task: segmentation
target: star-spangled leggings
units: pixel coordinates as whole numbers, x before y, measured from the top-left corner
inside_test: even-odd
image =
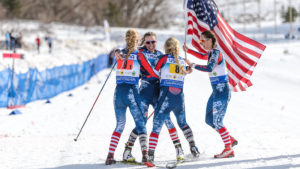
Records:
[[[126,110],[128,106],[129,108],[133,118],[136,125],[136,130],[139,135],[141,134],[145,134],[146,133],[146,129],[144,120],[143,115],[144,117],[144,110],[141,104],[141,101],[139,93],[138,85],[128,84],[122,83],[124,84],[117,84],[114,95],[114,105],[116,120],[117,121],[116,125],[115,132],[122,133],[124,129],[126,121]]]
[[[153,127],[152,132],[158,134],[159,134],[166,119],[170,117],[170,113],[172,110],[177,120],[178,125],[182,130],[186,128],[190,128],[186,121],[185,110],[184,99],[184,95],[181,88],[181,92],[173,94],[170,90],[169,92],[169,87],[163,86],[160,89],[160,94],[158,104],[156,107],[153,122]]]
[[[212,87],[213,91],[208,101],[206,109],[206,116],[205,121],[208,125],[217,130],[222,129],[220,128],[224,127],[223,120],[226,113],[227,107],[230,100],[231,95],[230,90],[228,83],[219,83],[217,84],[213,84]]]
[[[144,109],[146,114],[144,116],[145,123],[147,123],[147,117],[148,119],[147,111],[149,107],[149,105],[151,105],[155,108],[158,103],[159,96],[160,92],[160,82],[159,80],[155,80],[153,81],[142,81],[141,85],[140,86],[140,94],[142,105]],[[167,117],[165,121],[165,123],[168,129],[171,129],[175,127],[173,123],[170,118],[171,117]]]

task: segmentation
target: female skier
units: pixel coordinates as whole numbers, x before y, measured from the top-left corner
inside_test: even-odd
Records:
[[[164,46],[166,54],[161,56],[154,70],[160,71],[160,92],[159,99],[157,105],[155,109],[155,115],[153,121],[153,128],[149,138],[149,149],[148,154],[149,162],[153,163],[154,159],[154,154],[158,139],[162,126],[166,119],[170,117],[170,112],[173,111],[176,117],[179,126],[183,132],[190,145],[190,150],[194,156],[198,156],[199,152],[197,148],[193,137],[193,133],[186,121],[185,112],[184,98],[183,89],[183,85],[185,73],[191,73],[191,69],[185,70],[184,64],[184,60],[179,55],[179,43],[177,39],[172,37],[166,41]],[[181,159],[176,160],[183,160],[183,158],[179,158]]]
[[[123,58],[117,60],[116,81],[117,85],[115,89],[114,98],[114,106],[116,118],[116,127],[112,135],[109,148],[109,152],[105,164],[108,165],[116,163],[114,159],[114,153],[117,147],[120,138],[125,126],[126,118],[126,110],[128,106],[136,125],[136,131],[139,138],[143,157],[141,162],[147,163],[147,137],[145,123],[143,118],[144,110],[141,104],[141,100],[139,95],[138,82],[139,84],[140,66],[148,72],[150,78],[152,76],[158,78],[157,74],[151,69],[151,67],[145,57],[136,55],[138,54],[137,46],[138,40],[138,32],[134,29],[129,29],[126,33],[126,48],[120,51],[126,55],[121,57]]]
[[[157,105],[160,89],[160,85],[159,78],[153,77],[149,77],[149,73],[141,67],[141,76],[140,95],[143,107],[145,111],[144,118],[146,124],[148,116],[147,114],[150,103],[155,109],[156,103]],[[145,45],[139,49],[139,54],[146,58],[150,63],[153,69],[154,69],[160,55],[163,53],[157,50],[156,49],[156,43],[157,41],[156,34],[152,32],[148,32],[144,34],[140,46]],[[175,147],[176,153],[177,158],[183,158],[183,152],[177,132],[177,131],[169,116],[166,119],[165,123],[168,129],[171,138]],[[131,153],[132,148],[138,135],[135,127],[132,131],[126,144],[125,145],[125,149],[123,155],[123,160],[132,162],[136,160]]]
[[[208,60],[208,65],[198,65],[190,62],[189,60],[185,59],[186,63],[193,68],[205,72],[209,72],[210,81],[213,89],[212,93],[208,101],[206,111],[206,123],[214,129],[218,131],[225,145],[223,152],[214,156],[216,158],[223,158],[234,157],[234,152],[231,146],[235,146],[238,143],[229,133],[223,123],[223,120],[226,112],[227,106],[231,96],[230,89],[228,83],[228,75],[226,71],[226,65],[225,60],[222,56],[221,52],[216,48],[216,38],[213,32],[210,31],[206,31],[201,34],[200,43],[203,47],[209,53],[199,53],[187,48],[187,47],[184,43],[183,50],[201,59]]]

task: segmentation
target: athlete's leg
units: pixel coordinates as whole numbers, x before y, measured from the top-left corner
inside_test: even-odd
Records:
[[[138,89],[138,85],[135,85],[134,87],[133,85],[129,91],[128,97],[130,102],[129,106],[130,110],[135,122],[136,126],[136,130],[138,134],[140,143],[141,149],[143,156],[142,161],[145,162],[148,160],[147,155],[147,135],[146,131],[145,122],[143,118],[144,114],[144,110],[141,104],[141,101]]]
[[[209,98],[208,103],[207,101],[206,113],[205,120],[206,124],[212,127],[212,128],[216,128],[215,127],[213,123],[213,102],[214,94],[213,92]]]
[[[183,93],[179,93],[181,94],[173,97],[176,97],[176,105],[173,110],[174,113],[176,117],[177,121],[177,122],[179,126],[183,132],[185,137],[189,143],[191,152],[195,157],[199,156],[199,152],[197,147],[196,147],[192,130],[188,124],[187,125],[186,118],[185,108],[184,99],[184,95]]]
[[[216,98],[215,96],[213,103],[213,108],[214,112],[213,117],[213,122],[224,143],[225,147],[225,148],[222,153],[215,155],[215,158],[223,158],[232,157],[234,156],[234,152],[231,148],[232,140],[230,135],[223,123],[223,120],[225,116],[228,103],[230,99],[230,90],[228,84],[229,83],[220,83],[218,84],[213,86],[213,90],[215,93]]]
[[[116,120],[116,127],[112,135],[110,143],[108,157],[107,155],[106,165],[114,164],[115,162],[114,157],[114,153],[118,145],[120,138],[125,126],[126,120],[126,110],[127,106],[124,104],[123,99],[123,95],[126,94],[126,88],[123,87],[125,86],[119,85],[118,85],[115,90],[114,97],[114,105]]]
[[[162,87],[158,103],[155,109],[155,114],[153,120],[153,126],[152,131],[149,138],[149,153],[148,151],[149,160],[152,161],[154,160],[154,154],[157,144],[159,135],[164,122],[167,116],[169,116],[171,110],[170,107],[168,95],[168,87]]]

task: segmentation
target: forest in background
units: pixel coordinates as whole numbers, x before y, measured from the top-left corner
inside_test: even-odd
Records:
[[[88,26],[103,25],[103,21],[107,20],[111,26],[120,27],[158,28],[167,28],[172,25],[176,24],[174,20],[169,18],[175,18],[179,15],[178,11],[168,8],[173,1],[165,0],[88,0],[0,0],[0,20],[9,19],[21,19],[38,20],[44,23],[59,22]]]
[[[80,25],[88,27],[91,26],[103,25],[103,21],[107,20],[111,26],[116,27],[156,28],[169,28],[173,26],[183,25],[183,0],[0,0],[0,20],[21,19],[36,20],[45,23],[57,22]],[[299,15],[300,5],[298,1],[293,1],[289,0],[288,4],[286,0],[274,0],[274,4],[271,0],[268,0],[268,8],[265,7],[267,0],[231,0],[225,1],[219,0],[215,0],[222,15],[228,23],[243,23],[245,24],[257,22],[260,26],[260,21],[267,20],[276,20],[278,15],[282,20],[284,22],[294,22],[299,20]]]

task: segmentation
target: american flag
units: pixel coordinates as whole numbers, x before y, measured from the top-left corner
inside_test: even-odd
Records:
[[[233,91],[245,91],[248,86],[249,88],[252,84],[250,78],[257,63],[266,47],[266,46],[243,35],[237,32],[228,25],[222,17],[218,10],[217,6],[213,0],[187,0],[185,5],[186,9],[187,21],[187,34],[192,36],[192,45],[200,52],[207,52],[200,46],[200,37],[201,33],[207,30],[210,30],[214,32],[217,38],[218,46],[219,49],[222,53],[225,58],[227,68],[229,77],[229,83]]]

